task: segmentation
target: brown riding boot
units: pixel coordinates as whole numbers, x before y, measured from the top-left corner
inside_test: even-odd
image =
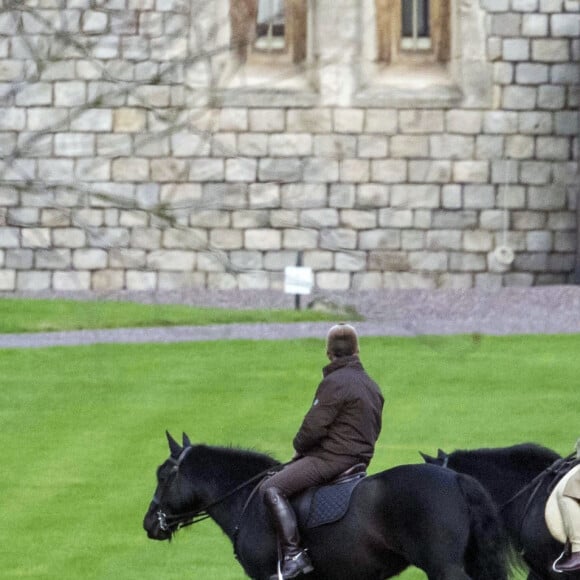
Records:
[[[580,552],[573,552],[563,558],[561,557],[554,563],[553,567],[554,571],[562,573],[572,573],[580,571]]]
[[[273,522],[281,547],[282,554],[281,569],[281,575],[284,580],[294,578],[300,575],[312,572],[314,568],[306,552],[300,546],[300,540],[296,518],[292,507],[287,499],[278,488],[273,487],[266,490],[265,495],[265,502]],[[270,576],[270,580],[279,580],[278,573]]]

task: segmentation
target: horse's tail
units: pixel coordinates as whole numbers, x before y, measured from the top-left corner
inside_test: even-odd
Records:
[[[497,508],[488,493],[478,481],[471,476],[457,473],[457,480],[468,506],[470,517],[470,535],[466,555],[465,567],[467,574],[475,580],[507,580],[508,576],[509,544],[508,538]]]

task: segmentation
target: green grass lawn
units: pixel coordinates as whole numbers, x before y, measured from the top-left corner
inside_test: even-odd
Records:
[[[147,304],[108,301],[34,300],[0,298],[0,333],[15,333],[61,331],[100,328],[142,327],[244,323],[327,321],[336,320],[337,315],[311,310],[238,310],[192,307],[183,305]],[[348,319],[357,320],[356,316],[349,315]]]
[[[244,576],[233,556],[231,546],[213,522],[206,521],[180,532],[172,544],[149,541],[140,525],[155,487],[155,469],[167,456],[165,428],[178,436],[185,430],[194,442],[255,448],[287,461],[292,454],[291,441],[310,402],[324,362],[324,340],[232,341],[202,343],[119,345],[0,351],[0,412],[2,463],[0,482],[0,578],[111,580],[196,579],[242,580]],[[383,430],[370,472],[400,464],[420,462],[419,450],[434,454],[439,446],[445,449],[508,445],[533,440],[569,454],[578,434],[580,334],[568,336],[400,338],[361,339],[362,362],[381,385],[386,399]],[[424,580],[424,574],[412,569],[400,576],[406,580]]]

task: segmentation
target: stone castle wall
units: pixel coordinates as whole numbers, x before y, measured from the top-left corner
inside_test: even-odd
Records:
[[[284,266],[295,264],[300,251],[305,265],[313,268],[318,289],[405,287],[490,287],[571,282],[577,256],[580,12],[577,0],[483,0],[481,5],[465,0],[456,6],[455,50],[453,82],[433,82],[425,89],[415,74],[409,90],[382,82],[370,63],[361,63],[360,30],[349,16],[353,3],[344,1],[343,20],[313,14],[310,22],[318,45],[303,71],[285,87],[224,88],[219,82],[209,90],[208,60],[200,58],[193,5],[172,0],[112,0],[104,4],[79,0],[41,0],[30,6],[3,1],[0,30],[0,290],[168,290],[188,288],[281,288]],[[483,51],[470,51],[471,24],[484,31]],[[499,263],[495,249],[507,246],[514,254],[513,263]],[[319,9],[341,15],[336,2],[319,1]]]

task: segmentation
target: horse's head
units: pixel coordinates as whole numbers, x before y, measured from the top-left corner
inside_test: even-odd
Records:
[[[167,432],[170,453],[170,457],[157,469],[157,486],[151,503],[144,518],[143,525],[149,538],[157,540],[168,540],[183,525],[192,521],[196,514],[195,510],[201,501],[195,497],[191,481],[184,474],[184,462],[194,449],[187,435],[183,434],[183,444],[179,445]]]

